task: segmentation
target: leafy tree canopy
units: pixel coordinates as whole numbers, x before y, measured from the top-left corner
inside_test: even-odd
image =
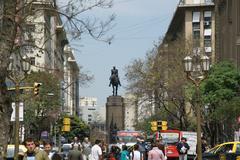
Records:
[[[204,102],[207,103],[216,105],[223,101],[227,101],[230,100],[235,97],[239,94],[239,90],[240,76],[239,72],[232,63],[228,62],[222,62],[212,66],[208,77],[203,84],[202,90],[203,92],[204,98]]]

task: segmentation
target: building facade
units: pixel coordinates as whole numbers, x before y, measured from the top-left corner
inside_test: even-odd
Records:
[[[183,36],[187,42],[185,43],[185,47],[188,42],[192,42],[193,49],[192,52],[198,47],[203,48],[204,53],[211,58],[212,63],[227,60],[233,62],[239,69],[240,65],[240,1],[236,0],[181,0],[177,8],[166,35],[164,39],[164,43],[168,43],[175,40],[181,36]]]
[[[77,115],[79,106],[79,68],[74,56],[74,52],[68,44],[68,39],[61,20],[60,15],[43,8],[57,9],[56,2],[53,0],[38,0],[31,3],[31,7],[28,11],[26,15],[26,26],[24,31],[24,35],[23,39],[24,43],[29,44],[24,47],[24,51],[30,59],[31,67],[31,71],[46,71],[57,75],[62,84],[58,85],[61,87],[62,103],[61,110],[65,113],[69,115]]]
[[[216,44],[217,60],[220,61],[225,60],[229,60],[233,62],[238,68],[239,70],[240,66],[240,1],[238,0],[216,0],[216,5],[215,9],[216,15]]]
[[[178,5],[174,15],[168,29],[164,39],[164,43],[167,44],[178,39],[181,39],[185,41],[183,45],[188,52],[193,53],[200,51],[205,54],[209,56],[213,63],[215,60],[216,55],[215,50],[215,23],[214,4],[213,0],[181,0]]]
[[[80,114],[79,114],[81,119],[87,124],[90,124],[96,121],[97,117],[97,98],[93,97],[80,97]]]

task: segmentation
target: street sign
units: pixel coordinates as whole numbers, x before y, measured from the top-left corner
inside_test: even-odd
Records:
[[[20,102],[19,105],[19,121],[23,121],[23,112],[24,114],[23,109],[23,102]],[[12,111],[11,117],[11,121],[15,121],[15,111],[16,105],[14,101],[12,104],[13,113]]]

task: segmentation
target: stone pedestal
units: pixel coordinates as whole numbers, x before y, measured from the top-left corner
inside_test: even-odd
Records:
[[[107,143],[111,143],[111,135],[113,130],[123,130],[124,128],[124,110],[125,112],[124,103],[124,99],[120,96],[110,96],[107,98],[106,109],[106,120],[107,138]]]

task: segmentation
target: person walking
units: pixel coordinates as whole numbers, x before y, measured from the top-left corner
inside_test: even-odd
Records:
[[[35,143],[33,139],[34,138],[27,138],[26,140],[25,138],[24,144],[27,149],[27,153],[26,151],[23,157],[23,160],[50,160],[46,152],[37,148]]]
[[[53,151],[52,153],[52,143],[49,141],[44,141],[43,144],[43,148],[44,150],[47,154],[49,158],[50,159],[51,159],[54,153]]]
[[[69,151],[68,156],[68,160],[83,160],[81,149],[79,145],[76,145],[72,144],[72,149]]]
[[[82,143],[83,151],[82,152],[83,160],[89,160],[89,156],[91,152],[91,143],[89,141],[88,137],[85,137]]]
[[[187,153],[190,148],[190,147],[187,142],[187,139],[184,137],[182,137],[181,140],[177,145],[177,149],[179,153],[179,160],[187,160]]]
[[[122,151],[120,153],[120,160],[129,160],[129,153],[127,149],[127,146],[126,145],[122,145]]]
[[[44,150],[47,154],[50,160],[61,160],[61,156],[55,151],[52,151],[53,145],[53,143],[51,141],[47,140],[46,139],[43,143],[43,148]]]
[[[76,136],[75,136],[72,143],[71,144],[72,146],[77,147],[78,147],[81,152],[83,148],[82,149],[82,145],[81,142],[80,142],[78,137]]]
[[[161,151],[158,147],[158,144],[156,143],[152,143],[152,148],[148,153],[148,160],[165,160],[165,157],[162,151],[162,149]]]
[[[98,138],[95,142],[95,143],[91,149],[91,153],[90,160],[102,160],[102,150],[100,146],[101,144],[101,140],[98,140]]]
[[[140,145],[136,144],[133,146],[133,150],[130,154],[131,160],[144,160],[143,156],[142,155],[139,150],[139,146]]]

